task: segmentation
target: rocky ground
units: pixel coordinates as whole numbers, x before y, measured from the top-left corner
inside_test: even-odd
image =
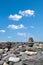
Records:
[[[0,43],[0,65],[43,65],[43,47],[36,46],[34,45],[33,47],[29,47],[29,44],[21,44],[17,43],[19,44],[16,43],[15,45],[13,44],[14,45],[8,44],[10,45],[6,44],[3,46],[3,44],[1,45]]]

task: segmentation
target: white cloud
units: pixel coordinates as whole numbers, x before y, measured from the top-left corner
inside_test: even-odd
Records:
[[[23,11],[19,11],[19,15],[20,14],[23,16],[29,16],[27,15],[31,16],[34,15],[34,10],[27,10]]]
[[[35,27],[34,26],[30,26],[30,28],[34,29]]]
[[[26,27],[22,24],[18,25],[11,24],[10,26],[9,24],[7,28],[14,29],[19,29],[24,28]]]
[[[20,21],[18,20],[22,18],[22,16],[20,15],[16,15],[18,14],[12,15],[13,14],[9,15],[9,19],[17,21]]]
[[[8,36],[8,38],[13,38],[10,36]]]
[[[26,33],[17,33],[18,36],[26,36]]]
[[[6,40],[0,40],[0,42],[6,42]]]
[[[0,34],[1,33],[7,32],[4,30],[0,30]]]

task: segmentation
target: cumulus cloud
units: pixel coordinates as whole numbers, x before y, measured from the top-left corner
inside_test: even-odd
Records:
[[[27,15],[31,16],[34,15],[34,10],[27,10],[23,11],[19,11],[19,15],[20,14],[23,16],[29,16]]]
[[[21,10],[17,13],[19,14],[13,14],[15,15],[10,14],[8,18],[15,21],[20,21],[18,20],[22,19],[23,16],[33,16],[35,12],[34,10],[30,10],[28,9],[23,11]]]
[[[20,15],[16,15],[18,14],[12,15],[13,14],[9,15],[9,19],[17,21],[18,21],[23,17]]]
[[[18,36],[26,36],[26,33],[17,33]]]
[[[11,24],[10,26],[9,24],[7,28],[14,29],[19,29],[24,28],[26,27],[22,24],[18,25]]]
[[[4,30],[0,30],[0,34],[1,33],[7,32]]]

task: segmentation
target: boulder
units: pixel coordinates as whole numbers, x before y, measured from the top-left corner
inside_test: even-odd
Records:
[[[9,61],[13,62],[17,62],[20,61],[20,58],[14,57],[9,57]]]

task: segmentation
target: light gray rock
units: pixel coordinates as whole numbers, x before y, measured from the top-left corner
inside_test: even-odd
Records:
[[[3,65],[4,61],[0,61],[0,65]]]
[[[5,61],[3,64],[4,65],[8,65]]]

